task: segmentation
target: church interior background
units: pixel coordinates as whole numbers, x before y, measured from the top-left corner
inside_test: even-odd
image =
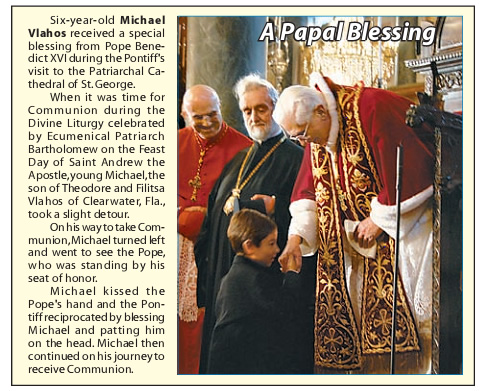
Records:
[[[462,86],[463,66],[462,17],[358,17],[354,18],[326,17],[179,17],[178,24],[178,97],[179,108],[185,89],[196,84],[208,84],[217,91],[221,99],[223,119],[234,128],[245,132],[242,116],[232,90],[237,80],[248,73],[257,73],[266,78],[279,90],[294,84],[308,85],[309,74],[317,70],[339,84],[352,85],[361,80],[366,86],[388,89],[409,99],[418,105],[417,92],[439,97],[438,108],[444,112],[462,114]],[[454,182],[455,171],[461,170],[461,142],[442,142],[438,149],[442,175],[436,180],[440,185],[439,198],[435,197],[434,218],[433,310],[433,373],[462,373],[462,182]],[[378,26],[401,26],[404,22],[423,27],[436,26],[436,38],[432,46],[423,46],[420,41],[390,42],[353,41],[325,42],[320,40],[309,46],[290,38],[282,42],[278,39],[269,43],[257,40],[266,22],[270,21],[279,26],[284,22],[291,22],[298,26],[327,26],[340,20],[368,22]],[[179,114],[179,129],[185,125]],[[447,154],[456,158],[444,161]]]

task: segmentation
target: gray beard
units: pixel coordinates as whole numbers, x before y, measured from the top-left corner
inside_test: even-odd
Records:
[[[251,128],[245,123],[246,128],[250,137],[255,141],[259,143],[266,141],[266,140],[275,136],[281,132],[281,129],[277,123],[273,121],[270,129],[262,129],[255,127]]]

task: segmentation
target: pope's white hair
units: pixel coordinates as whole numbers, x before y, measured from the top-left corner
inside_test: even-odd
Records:
[[[319,104],[326,108],[326,101],[322,93],[312,88],[298,85],[288,87],[282,91],[274,111],[273,116],[276,122],[280,123],[288,116],[294,119],[294,120],[297,125],[301,125],[306,123],[310,120],[314,110]]]

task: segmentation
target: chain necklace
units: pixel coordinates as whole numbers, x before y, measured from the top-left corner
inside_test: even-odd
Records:
[[[193,187],[193,191],[191,197],[191,201],[197,201],[197,195],[199,189],[200,189],[202,184],[200,175],[202,167],[204,162],[204,158],[208,150],[220,142],[227,130],[227,127],[224,122],[222,125],[221,133],[218,139],[213,143],[203,148],[197,132],[193,129],[195,134],[195,138],[200,148],[200,153],[199,157],[197,170],[196,174],[193,179],[188,181],[189,186]]]
[[[249,181],[264,163],[282,143],[286,140],[286,136],[283,136],[263,157],[253,169],[241,184],[241,176],[243,172],[248,159],[252,152],[254,147],[254,143],[251,147],[243,161],[239,171],[235,187],[232,191],[231,196],[227,200],[224,206],[223,210],[227,216],[235,210],[239,208],[237,204],[242,190]]]

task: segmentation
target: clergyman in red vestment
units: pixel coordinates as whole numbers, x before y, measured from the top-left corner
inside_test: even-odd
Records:
[[[239,151],[251,145],[251,140],[233,128],[229,127],[222,119],[220,101],[216,92],[210,87],[203,85],[195,85],[186,92],[183,98],[183,116],[189,126],[178,131],[179,158],[178,191],[178,226],[179,248],[178,292],[179,352],[179,374],[197,374],[198,370],[204,312],[196,306],[197,271],[193,248],[205,215],[209,193],[225,165]]]

